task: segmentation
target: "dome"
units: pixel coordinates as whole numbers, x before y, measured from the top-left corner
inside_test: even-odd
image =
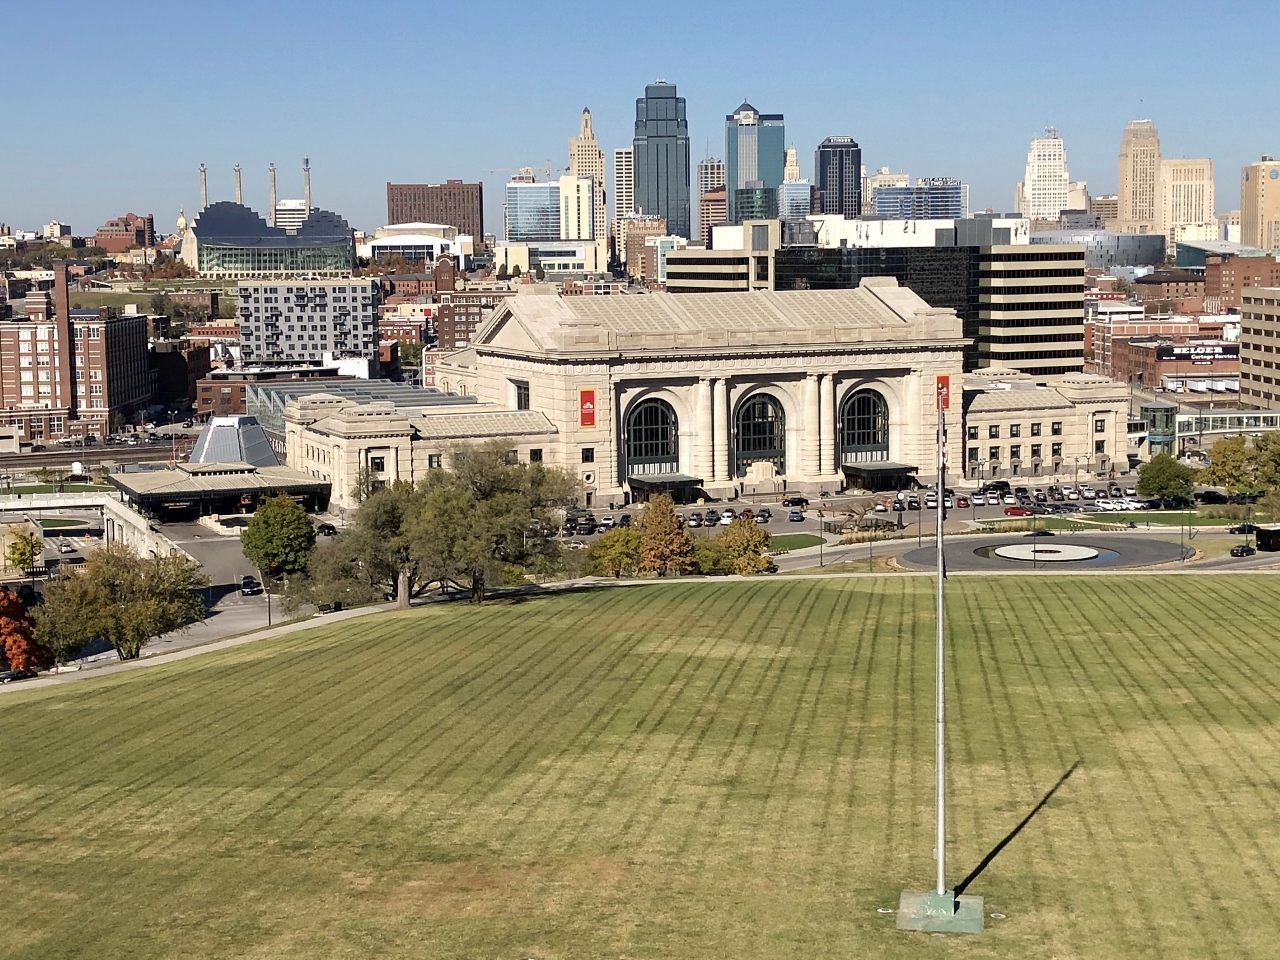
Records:
[[[188,223],[184,211],[181,207],[176,222],[176,232],[180,234],[186,231]]]

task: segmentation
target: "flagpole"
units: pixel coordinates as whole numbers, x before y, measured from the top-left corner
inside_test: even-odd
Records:
[[[944,689],[944,597],[943,586],[945,575],[944,545],[943,540],[945,505],[946,443],[945,412],[941,391],[938,400],[938,489],[939,503],[937,513],[936,548],[937,581],[936,586],[936,741],[935,745],[936,783],[936,833],[937,893],[940,897],[948,891],[945,882],[945,712]]]

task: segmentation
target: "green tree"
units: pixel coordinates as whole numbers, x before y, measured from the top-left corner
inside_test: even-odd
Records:
[[[264,501],[255,511],[241,537],[241,544],[245,557],[265,575],[280,572],[292,574],[305,568],[316,541],[316,532],[310,518],[303,507],[289,496],[281,494]]]
[[[766,530],[754,524],[751,518],[738,517],[716,537],[727,569],[737,575],[752,575],[775,572],[777,567],[767,553],[771,537]]]
[[[50,467],[42,466],[32,472],[37,481],[42,484],[52,484],[61,478],[61,474]]]
[[[151,314],[158,315],[171,316],[173,312],[173,303],[169,295],[165,292],[157,292],[150,297],[149,304],[149,310]]]
[[[509,274],[505,263],[498,266],[496,274],[496,279],[501,280],[505,280],[509,279]]]
[[[81,568],[53,579],[45,586],[43,603],[34,613],[36,639],[62,657],[95,637],[103,637],[114,647],[120,660],[138,659],[144,647],[155,638],[189,624],[204,612],[199,590],[209,582],[196,562],[182,555],[138,557],[121,544],[109,544],[94,552]]]
[[[1162,453],[1155,456],[1148,462],[1138,468],[1139,478],[1136,488],[1139,496],[1165,498],[1170,497],[1191,497],[1196,477],[1196,471],[1178,461],[1170,455]]]
[[[1208,451],[1210,464],[1200,471],[1200,479],[1207,484],[1224,487],[1232,492],[1253,492],[1259,488],[1258,459],[1253,448],[1249,444],[1246,437],[1239,435],[1220,440],[1213,444]]]
[[[5,548],[5,560],[10,567],[24,572],[36,566],[43,554],[43,539],[35,534],[25,533],[16,533]]]
[[[543,268],[540,263],[535,269],[534,273],[536,280],[541,281],[545,279],[545,272]]]
[[[362,503],[347,537],[366,571],[364,575],[371,582],[381,584],[386,588],[386,595],[395,599],[399,608],[407,609],[411,599],[422,592],[431,578],[421,576],[420,564],[414,548],[419,529],[418,520],[422,508],[421,497],[410,484],[397,483],[375,491]]]
[[[664,493],[653,497],[648,501],[639,523],[641,534],[641,566],[645,571],[657,573],[661,577],[669,573],[680,575],[695,568],[695,553],[692,538],[678,523],[672,499]]]
[[[640,567],[640,549],[641,533],[635,526],[612,528],[600,536],[587,550],[584,571],[587,575],[620,577],[634,574]]]
[[[517,278],[521,276],[522,270],[519,264],[514,264],[511,268],[509,276],[512,278]]]

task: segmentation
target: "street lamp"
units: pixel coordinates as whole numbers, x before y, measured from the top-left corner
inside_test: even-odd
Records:
[[[820,568],[824,567],[823,554],[823,549],[825,541],[823,518],[824,514],[821,508],[818,512],[819,528],[818,534],[820,539],[819,547],[820,553]]]

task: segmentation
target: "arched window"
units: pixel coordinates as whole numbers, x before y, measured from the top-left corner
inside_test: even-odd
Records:
[[[625,443],[628,476],[655,474],[679,473],[678,440],[678,421],[676,413],[670,404],[658,398],[648,398],[635,405],[627,416]]]
[[[785,450],[786,440],[785,417],[781,403],[773,395],[762,393],[751,396],[739,407],[736,419],[736,471],[738,476],[744,476],[750,464],[757,461],[768,461],[774,464],[779,474],[785,474]]]
[[[889,457],[889,427],[888,406],[883,396],[875,390],[863,389],[853,393],[844,400],[840,412],[840,428],[841,460],[844,464],[880,461],[887,461]]]

